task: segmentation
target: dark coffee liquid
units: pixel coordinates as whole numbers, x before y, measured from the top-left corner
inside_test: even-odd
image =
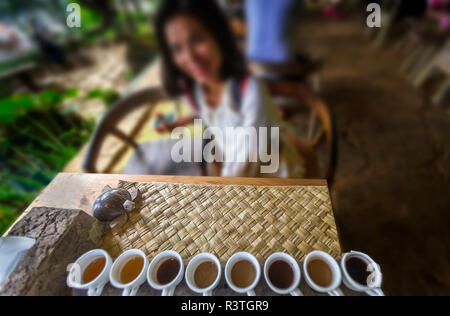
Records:
[[[270,281],[274,286],[282,290],[291,287],[292,283],[294,279],[294,273],[292,268],[290,264],[282,260],[280,260],[272,263],[269,269],[268,273]]]
[[[157,274],[157,280],[161,285],[165,285],[168,284],[174,280],[178,274],[180,269],[180,265],[179,261],[175,258],[169,258],[162,263],[158,269]]]
[[[367,286],[367,281],[371,273],[368,271],[368,265],[362,260],[358,258],[354,257],[349,259],[346,262],[346,268],[351,278],[356,282],[364,286]]]

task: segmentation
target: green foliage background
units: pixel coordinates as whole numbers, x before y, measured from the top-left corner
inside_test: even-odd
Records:
[[[0,100],[0,235],[4,232],[12,222],[35,197],[43,187],[51,181],[77,153],[79,149],[88,139],[95,126],[95,122],[86,122],[70,111],[64,111],[60,109],[60,104],[66,100],[77,96],[78,92],[74,89],[61,93],[50,90],[35,95],[31,94],[16,95]]]
[[[87,141],[95,127],[95,121],[85,121],[70,110],[61,110],[61,103],[79,96],[77,89],[60,92],[52,90],[31,94],[10,95],[13,80],[3,80],[0,84],[0,236],[34,199],[37,195],[67,164]],[[130,53],[128,57],[130,65],[129,74],[130,80],[147,64],[156,50],[154,36],[151,24],[152,17],[141,12],[129,12],[120,8],[115,9],[117,14],[112,24],[105,26],[105,5],[112,6],[114,0],[80,0],[82,21],[82,28],[71,29],[67,34],[68,38],[76,39],[75,44],[71,43],[64,46],[66,50],[73,47],[96,45],[100,42],[122,41],[128,43]],[[57,19],[63,21],[66,17],[66,7],[70,0],[0,0],[0,17],[14,18],[25,12],[44,10]],[[104,90],[93,87],[84,99],[100,99],[109,107],[119,97],[115,90]],[[153,15],[160,0],[148,0]],[[28,57],[44,66],[41,59],[33,55]]]

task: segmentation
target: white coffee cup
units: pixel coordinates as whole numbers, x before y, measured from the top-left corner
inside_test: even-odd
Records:
[[[283,295],[289,294],[293,296],[303,296],[302,292],[298,289],[301,279],[301,271],[298,264],[295,259],[291,256],[287,254],[283,253],[273,253],[266,261],[264,267],[264,273],[265,279],[271,290],[278,294]],[[269,275],[269,270],[272,264],[277,261],[284,261],[289,265],[292,270],[293,274],[293,280],[291,286],[285,289],[281,289],[275,286],[271,281]]]
[[[172,251],[165,251],[156,256],[151,262],[148,270],[147,277],[147,281],[152,288],[162,291],[162,296],[173,296],[176,288],[179,283],[183,280],[184,272],[184,265],[182,257],[176,252]],[[158,270],[163,263],[170,258],[175,258],[179,263],[179,270],[176,276],[170,283],[166,284],[160,284],[157,278],[157,274]]]
[[[344,254],[340,262],[342,271],[343,278],[343,282],[347,288],[357,292],[365,293],[371,296],[385,296],[381,289],[382,281],[383,277],[379,266],[372,258],[365,254],[360,252],[352,251],[351,252]],[[367,287],[355,281],[349,274],[346,266],[346,262],[352,258],[357,258],[366,264],[368,269],[367,272],[371,272],[370,276],[367,283]]]
[[[106,251],[100,249],[96,249],[88,252],[80,257],[75,263],[71,265],[69,271],[67,279],[67,285],[71,288],[88,291],[88,296],[99,296],[102,294],[104,287],[109,281],[109,274],[113,263],[112,259]],[[101,258],[105,258],[105,265],[102,271],[95,279],[88,283],[84,284],[82,282],[83,275],[87,267],[94,261]]]
[[[326,293],[331,296],[344,296],[343,292],[339,288],[341,284],[342,280],[342,276],[340,268],[338,264],[335,259],[328,254],[324,252],[320,251],[313,251],[305,257],[304,266],[304,276],[306,281],[311,288],[317,292],[322,293]],[[311,261],[316,259],[320,260],[327,264],[330,269],[332,276],[331,284],[327,287],[323,287],[315,283],[310,276],[308,270],[308,266]]]
[[[225,268],[225,278],[228,285],[232,290],[240,294],[245,294],[245,293],[249,296],[255,296],[254,290],[258,284],[261,276],[261,269],[260,265],[258,261],[254,256],[249,253],[245,252],[241,252],[233,255],[228,261]],[[235,285],[232,279],[231,274],[232,270],[236,263],[241,261],[249,261],[253,266],[255,270],[255,278],[252,284],[246,288],[242,288]]]
[[[139,289],[142,284],[145,283],[146,277],[146,273],[148,266],[148,260],[145,254],[140,250],[135,249],[133,250],[129,250],[120,255],[115,261],[111,269],[110,276],[110,281],[113,286],[119,289],[123,289],[122,296],[136,296]],[[121,279],[121,274],[123,269],[127,263],[131,260],[137,257],[141,257],[144,262],[142,270],[136,278],[128,284],[124,284]]]
[[[204,253],[196,256],[190,261],[186,269],[185,278],[186,282],[188,286],[192,291],[196,293],[203,294],[203,296],[212,296],[213,291],[218,285],[221,279],[222,271],[220,262],[218,258],[212,254],[208,253]],[[217,276],[213,283],[209,287],[205,288],[201,288],[196,284],[195,279],[195,273],[197,269],[201,264],[206,262],[211,262],[215,264],[217,268]]]

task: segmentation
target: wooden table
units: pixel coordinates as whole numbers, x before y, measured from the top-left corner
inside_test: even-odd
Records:
[[[54,179],[29,206],[24,212],[18,220],[22,218],[35,207],[42,207],[72,209],[80,209],[86,211],[89,215],[94,200],[101,194],[102,188],[106,185],[116,188],[120,180],[132,182],[157,182],[191,184],[210,185],[241,185],[264,186],[302,186],[327,187],[327,180],[281,179],[241,178],[192,177],[137,175],[78,174],[62,173],[57,175]],[[229,296],[236,295],[225,286],[224,279],[214,294]],[[273,295],[266,285],[262,278],[257,289],[258,295]],[[160,293],[153,290],[145,283],[140,290],[139,295],[159,295]],[[183,282],[177,289],[177,295],[181,295],[190,296],[192,293]],[[112,287],[111,285],[107,285],[103,295],[108,296],[120,295],[120,291]],[[303,280],[299,287],[305,295],[319,295],[309,288]],[[346,289],[342,284],[341,288],[347,296],[362,295]],[[85,295],[84,291],[75,291],[74,295]]]
[[[167,176],[135,175],[89,174],[82,174],[60,173],[55,178],[28,207],[19,218],[18,221],[22,218],[34,207],[43,207],[73,209],[79,209],[85,211],[90,214],[92,206],[95,200],[101,193],[104,186],[108,185],[116,188],[120,180],[132,182],[161,182],[191,184],[216,185],[229,185],[238,184],[242,185],[287,186],[327,186],[326,180],[285,179],[240,178],[193,177]],[[8,235],[9,229],[4,235]]]

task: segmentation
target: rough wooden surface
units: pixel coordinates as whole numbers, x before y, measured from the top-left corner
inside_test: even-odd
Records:
[[[100,223],[93,217],[80,210],[54,209],[42,207],[33,209],[9,231],[9,236],[22,236],[36,239],[36,244],[25,256],[10,276],[8,280],[0,290],[0,295],[10,296],[39,295],[70,295],[71,291],[66,287],[67,266],[72,263],[85,252],[97,248],[106,228],[104,224]]]

